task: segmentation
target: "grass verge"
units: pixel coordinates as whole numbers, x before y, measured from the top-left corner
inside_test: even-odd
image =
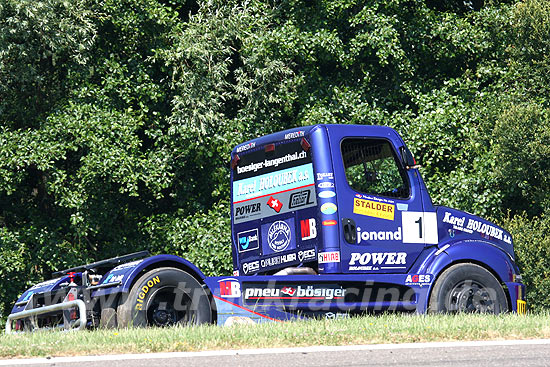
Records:
[[[391,343],[405,343],[443,341],[457,341],[550,338],[550,313],[521,316],[513,314],[498,316],[476,315],[432,315],[428,316],[391,314],[378,316],[367,316],[341,320],[315,320],[280,323],[269,323],[257,325],[237,325],[229,327],[213,326],[106,330],[74,332],[64,332],[44,331],[28,334],[0,335],[0,358],[5,359],[13,358],[135,353],[214,350],[229,349],[292,347],[318,345],[345,345]]]

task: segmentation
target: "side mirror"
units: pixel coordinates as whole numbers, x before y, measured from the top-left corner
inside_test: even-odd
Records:
[[[405,146],[400,147],[401,159],[404,167],[407,169],[416,169],[420,167],[416,162],[412,154],[409,149]]]

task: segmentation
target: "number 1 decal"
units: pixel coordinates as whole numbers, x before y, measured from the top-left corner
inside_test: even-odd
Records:
[[[414,222],[417,223],[418,223],[419,227],[419,237],[421,240],[423,236],[422,233],[423,235],[422,226],[422,216],[420,216],[417,221]]]
[[[437,224],[437,217],[435,212],[420,212],[404,211],[402,214],[403,242],[406,243],[417,243],[436,244],[438,243]]]

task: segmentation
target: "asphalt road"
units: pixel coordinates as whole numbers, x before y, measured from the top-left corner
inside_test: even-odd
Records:
[[[295,348],[291,349],[206,352],[116,356],[60,358],[11,361],[1,360],[0,365],[21,365],[42,367],[47,366],[74,367],[104,367],[108,366],[125,367],[148,367],[161,365],[162,367],[191,366],[223,367],[238,366],[254,367],[293,366],[403,366],[411,367],[419,366],[500,366],[504,367],[517,366],[525,367],[534,366],[550,366],[550,340],[538,340],[540,341],[453,343],[448,343],[364,346]]]

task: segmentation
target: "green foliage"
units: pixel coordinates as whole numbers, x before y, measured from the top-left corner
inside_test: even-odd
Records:
[[[67,1],[55,0],[2,0],[0,8],[0,121],[4,124],[19,127],[34,127],[67,91],[66,76],[77,71],[90,60],[90,51],[96,41],[96,28],[93,23],[91,11],[84,0]]]
[[[15,295],[27,286],[27,282],[31,281],[30,279],[26,279],[16,276],[23,272],[25,268],[25,264],[27,256],[23,253],[24,249],[18,241],[17,236],[9,232],[3,228],[0,232],[0,240],[2,244],[0,248],[0,262],[2,265],[0,268],[0,277],[4,280],[2,283],[3,292],[9,295]],[[0,301],[0,310],[9,310],[12,305],[13,301],[8,298],[2,298]]]
[[[550,182],[550,110],[546,109],[535,103],[512,105],[499,116],[494,131],[494,158],[499,164],[495,173],[504,194],[507,198],[508,208],[514,212],[526,211],[531,215],[537,215],[550,210],[550,197],[546,189]]]
[[[550,53],[550,23],[548,17],[550,13],[550,3],[543,0],[527,0],[516,3],[513,15],[511,19],[515,31],[513,40],[514,46],[512,52],[513,54],[523,58],[527,61],[544,61]]]
[[[150,234],[152,246],[151,250],[158,253],[164,253],[182,256],[192,262],[207,276],[218,276],[231,273],[232,269],[230,219],[229,215],[230,205],[226,200],[215,204],[213,208],[204,213],[200,212],[193,215],[181,218],[176,216],[163,216],[151,218],[149,222],[144,224],[144,231]]]
[[[227,162],[231,148],[242,141],[290,127],[323,123],[379,124],[392,126],[402,134],[423,167],[422,172],[435,203],[447,205],[502,221],[511,216],[509,222],[518,237],[518,257],[525,273],[536,271],[522,256],[529,256],[544,239],[531,240],[518,223],[524,223],[526,228],[543,226],[550,211],[548,131],[550,100],[550,7],[545,0],[466,2],[421,0],[210,1],[202,0],[0,0],[0,278],[12,280],[0,296],[0,314],[5,313],[19,292],[58,269],[143,249],[181,255],[193,261],[208,275],[227,273],[231,269]],[[544,281],[532,281],[533,295],[543,294]]]
[[[518,264],[522,270],[523,281],[527,288],[527,303],[530,310],[537,311],[546,310],[550,308],[550,240],[547,235],[550,228],[550,218],[545,215],[540,217],[530,218],[525,215],[519,215],[510,219],[504,220],[504,224],[513,236],[516,256],[518,260]]]

